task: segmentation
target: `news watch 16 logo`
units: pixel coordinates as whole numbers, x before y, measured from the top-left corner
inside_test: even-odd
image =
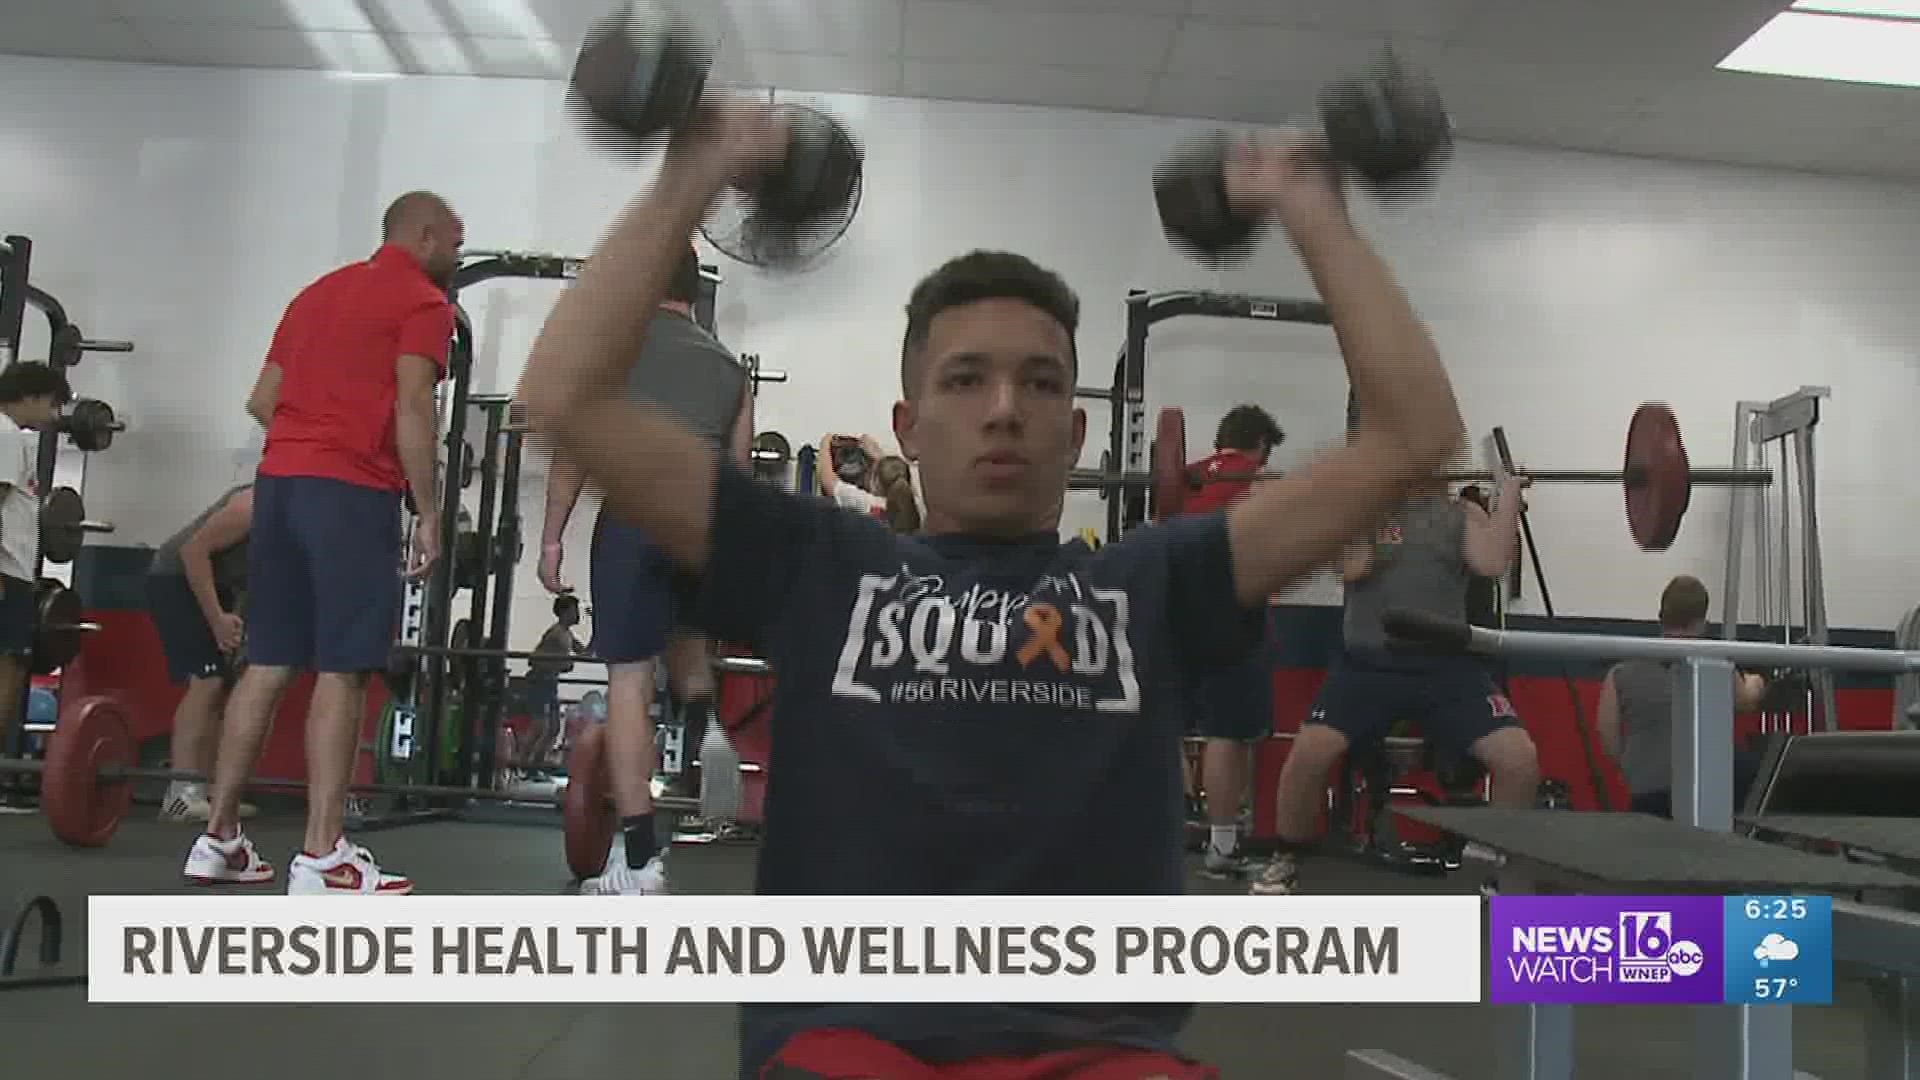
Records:
[[[1645,1003],[1718,1004],[1723,998],[1723,897],[1500,896],[1493,899],[1490,915],[1490,1000],[1495,1003],[1586,1004]]]

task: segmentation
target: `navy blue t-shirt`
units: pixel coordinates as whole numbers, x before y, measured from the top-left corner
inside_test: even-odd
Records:
[[[1235,598],[1224,513],[1194,516],[1135,531],[1098,551],[1048,532],[1019,540],[897,536],[872,518],[762,484],[723,462],[717,483],[710,559],[688,618],[714,636],[756,648],[777,670],[770,773],[756,891],[763,894],[960,895],[1080,894],[1166,895],[1184,892],[1180,687],[1192,678],[1243,657],[1260,642],[1265,608],[1243,608]],[[1031,1054],[1103,1041],[1170,1051],[1191,1010],[1181,1005],[743,1005],[740,1076],[751,1079],[795,1033],[826,1027],[863,1030],[933,1063],[995,1054]]]

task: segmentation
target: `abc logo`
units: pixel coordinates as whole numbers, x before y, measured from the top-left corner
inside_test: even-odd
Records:
[[[1675,942],[1666,955],[1666,963],[1673,974],[1684,977],[1694,975],[1703,968],[1705,959],[1703,950],[1696,944],[1690,941]]]

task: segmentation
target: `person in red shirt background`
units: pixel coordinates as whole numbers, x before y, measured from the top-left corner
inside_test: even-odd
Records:
[[[1243,877],[1249,865],[1239,855],[1239,819],[1252,771],[1251,744],[1272,731],[1272,676],[1265,648],[1251,652],[1244,661],[1188,688],[1191,728],[1205,740],[1201,765],[1210,834],[1203,861],[1203,873],[1214,879]],[[1250,491],[1251,475],[1266,468],[1272,451],[1285,439],[1283,431],[1269,413],[1255,404],[1240,404],[1227,411],[1217,428],[1214,453],[1190,465],[1187,472],[1194,486],[1185,499],[1184,513],[1196,514],[1221,511]]]
[[[348,843],[343,835],[345,804],[369,673],[387,668],[400,606],[400,512],[409,492],[417,510],[410,575],[423,574],[438,556],[439,526],[434,480],[437,425],[434,392],[446,369],[455,318],[448,292],[464,238],[464,224],[440,196],[413,191],[393,201],[383,219],[383,245],[369,258],[329,272],[298,293],[282,316],[247,408],[267,431],[256,482],[249,561],[248,666],[229,697],[215,764],[209,824],[188,855],[183,875],[197,883],[253,883],[271,880],[274,872],[238,827],[239,798],[285,688],[302,669],[317,672],[307,720],[308,815],[303,849],[289,861],[289,894],[397,894],[411,891],[409,879],[383,871],[367,849]]]

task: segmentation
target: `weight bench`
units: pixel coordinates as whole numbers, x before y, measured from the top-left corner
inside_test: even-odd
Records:
[[[1374,743],[1351,746],[1341,771],[1342,781],[1334,793],[1331,819],[1350,833],[1352,854],[1394,869],[1427,874],[1445,873],[1461,866],[1461,845],[1448,842],[1421,843],[1398,840],[1391,829],[1395,800],[1416,799],[1428,806],[1455,807],[1486,805],[1488,773],[1478,760],[1444,761],[1424,738],[1417,736],[1387,736]],[[1398,776],[1417,769],[1433,773],[1441,793],[1437,795],[1423,788],[1393,782]]]

